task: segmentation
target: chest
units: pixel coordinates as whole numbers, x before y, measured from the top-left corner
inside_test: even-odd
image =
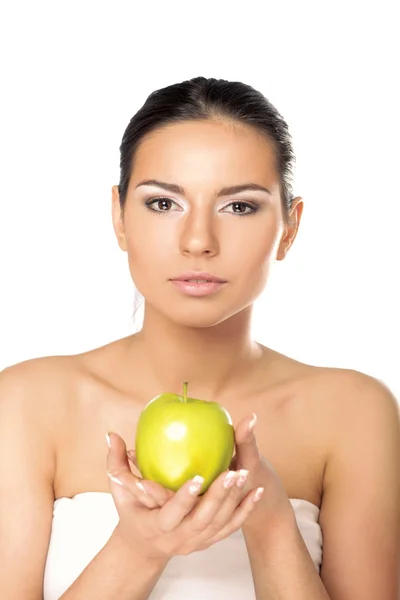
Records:
[[[289,498],[302,498],[319,506],[322,494],[322,481],[325,461],[323,439],[318,429],[313,428],[307,412],[306,401],[281,391],[272,399],[267,394],[249,395],[243,403],[223,403],[231,415],[234,427],[243,418],[255,411],[258,418],[255,434],[261,454],[270,462],[281,478]],[[128,398],[118,393],[106,393],[100,388],[97,393],[87,395],[79,402],[71,403],[71,408],[66,417],[66,428],[57,450],[57,470],[54,484],[56,497],[70,497],[83,492],[94,491],[109,492],[106,468],[106,459],[108,450],[105,439],[106,433],[110,431],[118,433],[125,442],[127,449],[134,448],[137,421],[145,403],[143,399]]]

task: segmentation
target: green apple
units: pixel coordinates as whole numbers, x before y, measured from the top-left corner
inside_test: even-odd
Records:
[[[144,479],[153,480],[170,489],[176,491],[188,480],[197,475],[204,477],[204,482],[200,494],[204,493],[219,474],[229,467],[235,447],[232,420],[227,410],[218,403],[187,397],[187,383],[183,383],[183,395],[167,393],[155,397],[145,407],[139,417],[135,442],[137,465]]]

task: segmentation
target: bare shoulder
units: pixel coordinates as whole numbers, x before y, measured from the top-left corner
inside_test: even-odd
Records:
[[[347,418],[351,420],[374,415],[384,414],[398,422],[399,418],[399,404],[389,387],[382,381],[370,375],[355,370],[335,368],[318,368],[314,367],[305,371],[302,382],[309,390],[310,395],[320,403],[322,409],[328,412],[331,417],[335,415],[342,422]]]
[[[0,382],[3,387],[11,387],[17,392],[22,393],[26,388],[33,395],[40,391],[40,398],[43,392],[55,385],[59,386],[60,382],[69,379],[72,373],[76,372],[77,366],[76,356],[52,356],[35,358],[26,360],[7,367],[0,373]]]
[[[51,356],[31,359],[6,367],[0,374],[0,403],[3,410],[18,412],[31,420],[32,425],[45,427],[50,434],[52,429],[61,419],[66,399],[72,395],[67,392],[73,391],[77,384],[77,377],[79,370],[78,363],[73,356]]]
[[[296,396],[306,398],[320,406],[322,410],[330,410],[337,411],[342,415],[346,415],[352,411],[367,410],[389,411],[392,415],[398,415],[398,401],[387,385],[382,381],[372,376],[356,370],[341,368],[321,367],[301,362],[277,352],[273,352],[272,366],[277,376],[277,382],[283,386],[297,391]]]
[[[400,460],[400,415],[399,404],[393,393],[385,383],[377,378],[355,370],[332,368],[305,369],[303,376],[299,381],[299,387],[302,391],[302,396],[308,398],[309,416],[309,428],[318,429],[324,446],[327,460],[324,479],[327,486],[333,465],[348,464],[355,460],[355,454],[359,453],[362,465],[367,454],[372,453],[375,459],[382,456],[382,463],[389,459],[383,459],[384,454],[390,455],[392,464]]]
[[[21,384],[29,378],[30,382],[38,382],[45,378],[45,380],[51,380],[61,373],[65,372],[67,367],[73,367],[76,356],[63,355],[61,356],[48,356],[29,359],[25,360],[9,366],[0,372],[2,380],[17,381]]]
[[[1,403],[15,409],[27,411],[35,415],[35,420],[55,424],[57,419],[62,423],[67,411],[71,412],[84,396],[87,390],[92,390],[94,385],[103,379],[107,380],[109,374],[107,368],[112,372],[117,364],[121,347],[126,342],[124,338],[79,354],[47,356],[26,360],[7,367],[0,374],[0,391]]]
[[[356,435],[367,431],[368,425],[371,430],[380,428],[381,434],[389,429],[400,431],[400,423],[399,402],[386,384],[377,378],[359,371],[342,368],[319,367],[299,362],[279,354],[276,360],[279,384],[274,387],[273,392],[282,388],[282,396],[288,407],[288,412],[293,415],[297,426],[302,423],[310,435],[314,433],[322,440],[326,449],[330,443],[339,445],[346,435],[354,441]]]
[[[103,363],[111,361],[112,357],[118,358],[118,350],[125,342],[127,338],[123,338],[78,354],[47,356],[30,359],[11,365],[0,372],[0,381],[2,386],[10,385],[21,390],[27,385],[32,392],[40,391],[40,397],[47,390],[53,391],[74,387],[88,377],[101,377]]]

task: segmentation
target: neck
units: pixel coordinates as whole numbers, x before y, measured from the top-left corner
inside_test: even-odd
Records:
[[[182,382],[188,382],[188,396],[212,400],[216,399],[242,379],[244,375],[262,354],[262,348],[250,336],[252,307],[248,307],[236,315],[212,327],[188,327],[172,322],[150,306],[145,306],[143,326],[140,332],[133,337],[132,350],[134,345],[141,375],[153,383],[160,393],[168,392],[182,394]]]

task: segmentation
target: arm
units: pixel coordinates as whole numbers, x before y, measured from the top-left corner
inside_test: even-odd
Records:
[[[61,596],[60,600],[102,600],[110,600],[116,598],[120,600],[147,600],[164,569],[168,561],[155,560],[151,561],[142,559],[138,554],[133,555],[120,538],[115,530],[108,542],[66,592]]]
[[[277,522],[275,526],[268,529],[267,534],[261,535],[255,532],[245,535],[245,539],[251,566],[257,600],[314,600],[334,600],[328,594],[319,576],[296,524],[295,516],[293,511],[293,517]]]
[[[37,359],[6,368],[0,375],[0,598],[16,600],[43,600],[43,580],[51,532],[54,500],[53,483],[55,468],[55,452],[54,431],[59,432],[57,414],[61,414],[57,407],[62,400],[58,395],[63,387],[56,361],[44,359]],[[106,600],[117,597],[121,600],[143,600],[147,598],[164,568],[164,564],[142,560],[125,547],[115,531],[109,541],[62,597],[67,599]]]
[[[43,593],[43,576],[52,522],[53,500],[52,476],[54,472],[54,457],[48,444],[48,438],[41,424],[39,404],[35,404],[33,390],[36,384],[33,378],[29,379],[32,389],[30,394],[26,394],[28,365],[21,364],[7,369],[0,373],[0,598],[18,600],[41,600]]]
[[[387,388],[377,380],[359,373],[349,372],[340,397],[340,389],[336,395],[341,405],[338,409],[331,458],[328,462],[324,480],[324,499],[321,509],[320,521],[324,534],[324,557],[321,573],[322,579],[333,600],[398,600],[399,589],[400,529],[400,441],[399,410],[396,400]]]
[[[333,424],[329,457],[325,471],[323,497],[320,519],[324,540],[323,561],[320,580],[302,539],[293,520],[277,523],[276,527],[263,536],[253,531],[247,535],[246,540],[255,584],[257,600],[272,598],[278,600],[398,600],[399,595],[400,521],[400,435],[398,405],[388,389],[375,379],[356,372],[346,372],[340,382],[333,383],[334,396],[328,420]]]

